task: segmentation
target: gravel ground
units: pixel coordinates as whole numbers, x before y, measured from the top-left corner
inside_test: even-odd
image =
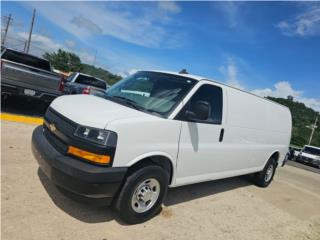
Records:
[[[65,197],[39,170],[36,162],[32,155],[30,148],[31,133],[35,126],[2,121],[1,130],[2,137],[1,148],[1,179],[2,185],[1,194],[2,239],[47,239],[63,240],[72,239],[108,240],[117,239],[121,240],[130,239],[213,239],[218,240],[234,239],[271,240],[282,239],[286,240],[295,239],[300,240],[307,239],[320,240],[320,174],[289,166],[279,169],[272,184],[266,189],[258,188],[243,178],[234,178],[198,184],[170,190],[161,213],[146,223],[129,226],[122,222],[113,211],[106,207],[94,207],[79,203]]]

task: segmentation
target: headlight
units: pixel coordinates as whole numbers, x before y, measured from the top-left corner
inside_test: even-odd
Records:
[[[82,126],[78,126],[74,133],[74,135],[78,137],[98,144],[106,145],[110,132],[110,131],[99,129]]]

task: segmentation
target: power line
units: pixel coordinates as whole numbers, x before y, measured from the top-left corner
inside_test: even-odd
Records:
[[[33,29],[34,21],[35,17],[36,9],[35,10],[34,8],[32,17],[31,26],[30,28],[28,40],[26,48],[26,53],[28,53],[30,48],[31,38]]]
[[[6,25],[4,32],[4,37],[3,35],[2,43],[0,44],[4,45],[7,35],[8,30],[10,23],[10,22],[12,19],[11,14],[9,14]]]

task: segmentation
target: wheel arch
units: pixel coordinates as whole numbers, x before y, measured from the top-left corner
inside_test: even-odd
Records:
[[[174,178],[176,170],[175,171],[175,166],[174,161],[170,155],[166,153],[160,152],[152,152],[150,153],[144,154],[136,158],[128,163],[128,175],[129,175],[133,172],[142,167],[155,164],[161,167],[168,172],[169,176],[169,185],[172,185],[174,182]]]
[[[264,165],[265,166],[270,159],[273,158],[276,160],[277,166],[279,163],[280,155],[280,151],[278,150],[273,151],[271,154],[270,154],[268,159],[267,160]]]

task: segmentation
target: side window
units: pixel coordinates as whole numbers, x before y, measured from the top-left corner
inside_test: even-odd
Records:
[[[66,78],[67,83],[68,82],[71,82],[73,80],[77,73],[72,73],[71,75]]]
[[[211,110],[211,112],[207,120],[203,121],[195,121],[198,122],[208,123],[215,124],[221,124],[222,118],[223,102],[222,89],[219,87],[207,84],[206,84],[204,85],[203,85],[198,89],[187,103],[180,112],[176,118],[176,119],[184,121],[188,121],[185,117],[185,112],[190,109],[199,101],[204,101],[209,103]]]

